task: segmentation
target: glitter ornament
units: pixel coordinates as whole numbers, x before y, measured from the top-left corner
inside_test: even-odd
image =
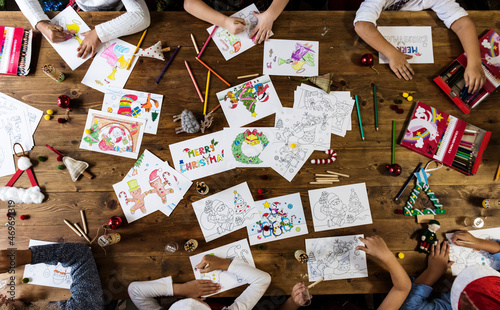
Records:
[[[120,216],[114,216],[110,218],[108,222],[108,226],[112,229],[117,229],[121,227],[123,222]]]

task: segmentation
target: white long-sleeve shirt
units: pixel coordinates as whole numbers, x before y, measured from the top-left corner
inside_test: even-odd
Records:
[[[453,23],[460,18],[468,15],[466,11],[454,0],[411,0],[401,8],[401,11],[420,11],[430,9],[432,9],[445,24],[449,29]],[[399,0],[365,0],[360,6],[356,14],[354,25],[359,21],[363,21],[370,22],[376,25],[376,21],[380,16],[381,12]]]
[[[102,43],[120,37],[136,33],[150,26],[150,15],[146,4],[144,0],[121,0],[127,12],[107,22],[100,24],[95,27],[98,36]],[[41,21],[48,21],[50,20],[44,12],[38,0],[16,0],[16,2],[23,13],[35,29],[37,23]],[[75,0],[82,10],[99,10],[115,8],[120,4],[120,0]]]
[[[243,310],[252,309],[264,294],[272,280],[268,273],[257,269],[236,258],[231,263],[227,271],[230,272],[243,279],[243,282],[250,284],[240,296],[229,306],[224,308],[226,310]],[[171,276],[151,281],[141,281],[133,282],[129,285],[128,290],[129,295],[136,307],[140,310],[162,310],[162,308],[155,299],[154,297],[173,296],[173,287]],[[206,304],[194,299],[188,298],[179,301],[173,304],[169,309],[210,309]]]

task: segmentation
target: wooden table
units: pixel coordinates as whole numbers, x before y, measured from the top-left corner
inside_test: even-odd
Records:
[[[340,185],[366,182],[374,224],[314,233],[307,191],[321,186],[309,185],[315,173],[324,172],[326,166],[306,163],[290,184],[270,168],[236,169],[202,179],[210,186],[210,195],[247,180],[256,200],[258,188],[263,188],[265,198],[301,192],[310,235],[265,244],[263,250],[251,247],[257,267],[271,273],[273,280],[267,295],[288,294],[293,286],[306,271],[306,266],[298,263],[293,256],[294,250],[305,247],[304,238],[357,234],[380,234],[393,252],[404,252],[405,258],[400,261],[411,277],[418,274],[426,267],[426,256],[413,251],[417,245],[416,232],[423,227],[412,218],[394,214],[394,210],[403,206],[393,202],[393,198],[417,163],[428,159],[399,146],[396,150],[396,161],[405,171],[398,178],[386,175],[384,166],[391,160],[391,121],[396,120],[399,133],[411,108],[411,103],[403,102],[404,114],[396,114],[389,106],[405,91],[415,92],[414,98],[493,133],[477,175],[468,177],[446,167],[433,173],[430,183],[446,209],[446,215],[437,217],[442,225],[439,234],[461,228],[465,216],[486,216],[486,228],[500,226],[500,209],[485,210],[481,206],[482,198],[498,198],[500,185],[492,181],[499,161],[500,145],[498,124],[500,119],[499,94],[495,93],[470,114],[464,115],[431,80],[463,51],[458,39],[432,12],[384,12],[378,25],[432,25],[435,63],[426,65],[414,65],[415,78],[411,81],[398,80],[386,65],[375,65],[380,74],[359,65],[361,54],[375,51],[356,38],[352,23],[356,12],[284,12],[273,26],[274,38],[316,40],[320,42],[320,74],[333,72],[336,80],[345,80],[351,93],[360,95],[366,141],[361,141],[356,113],[353,111],[353,130],[344,137],[332,136],[332,147],[338,152],[338,160],[327,167],[351,176]],[[91,235],[113,215],[123,215],[112,188],[134,164],[134,160],[81,150],[79,145],[89,108],[101,110],[103,94],[80,83],[91,61],[72,72],[43,38],[35,71],[27,77],[0,77],[0,91],[42,110],[53,109],[62,114],[62,110],[56,106],[56,98],[64,93],[72,98],[71,122],[64,124],[42,120],[34,136],[36,145],[30,156],[34,163],[39,155],[49,156],[49,161],[35,164],[34,171],[47,199],[41,204],[17,205],[17,214],[30,214],[32,219],[16,222],[16,248],[27,248],[29,238],[62,242],[85,242],[63,224],[62,219],[79,222],[79,210],[85,210]],[[134,280],[147,280],[172,275],[174,281],[185,282],[193,279],[187,252],[165,253],[164,246],[171,241],[182,243],[191,237],[200,241],[198,253],[247,237],[247,232],[242,229],[206,245],[190,203],[200,199],[193,186],[169,218],[158,212],[118,229],[123,238],[119,244],[106,247],[107,255],[96,245],[93,250],[100,273],[106,300],[127,298],[127,285]],[[200,118],[202,108],[182,60],[190,60],[192,70],[200,86],[205,82],[206,70],[194,60],[195,53],[189,34],[194,33],[200,47],[207,36],[207,24],[183,12],[152,13],[151,25],[142,46],[147,47],[160,40],[167,46],[183,46],[158,86],[153,83],[165,63],[150,58],[140,58],[125,88],[164,94],[164,101],[158,135],[144,135],[141,151],[147,148],[163,159],[171,160],[168,145],[200,135],[175,134],[172,117],[188,107]],[[212,41],[204,52],[203,59],[233,85],[241,82],[236,76],[262,72],[263,48],[258,46],[226,62]],[[387,293],[391,286],[390,276],[377,260],[368,257],[369,278],[325,282],[315,288],[313,294]],[[44,144],[49,144],[69,156],[89,162],[94,180],[83,178],[73,184],[65,171],[56,170],[56,157]],[[55,300],[68,298],[70,291],[23,285],[17,285],[17,296],[29,299],[47,297]],[[293,92],[300,83],[283,77],[273,76],[272,80],[284,106],[293,106]],[[480,34],[494,25],[498,11],[470,12]],[[0,12],[1,25],[31,27],[20,12]],[[38,68],[49,62],[66,73],[66,81],[56,84]],[[90,27],[117,16],[111,12],[80,13]],[[375,132],[371,83],[378,84],[380,131]],[[211,84],[209,109],[215,107],[215,93],[227,87],[214,77]],[[222,112],[218,111],[209,133],[221,130],[227,123]],[[0,248],[8,247],[6,229],[1,224]],[[254,124],[261,126],[273,126],[275,117],[269,117]],[[140,33],[123,39],[135,45],[140,37]],[[243,287],[220,294],[224,296],[237,296]],[[15,184],[22,187],[30,186],[26,177]],[[7,202],[0,202],[1,213],[6,214]],[[432,206],[429,200],[421,199],[419,205]],[[21,280],[22,268],[17,268],[17,282]],[[5,184],[10,177],[2,177],[0,184]],[[269,180],[263,181],[258,176],[269,175]],[[409,190],[400,199],[406,201]]]

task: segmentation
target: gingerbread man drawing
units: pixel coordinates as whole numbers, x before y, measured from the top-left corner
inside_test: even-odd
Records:
[[[164,205],[167,201],[167,194],[173,193],[175,191],[171,188],[164,189],[166,185],[171,186],[170,182],[168,181],[164,181],[164,183],[159,175],[158,176],[159,169],[156,169],[151,172],[149,179],[150,185],[153,189],[150,190],[145,193],[147,194],[156,193],[161,199]]]
[[[128,205],[129,202],[134,202],[134,204],[131,208],[130,210],[131,214],[134,214],[137,209],[141,209],[142,213],[146,213],[146,210],[144,201],[145,197],[150,193],[148,192],[142,193],[141,187],[138,184],[137,180],[135,179],[128,181],[127,183],[129,187],[129,191],[132,196],[132,198],[127,197],[125,192],[122,192],[119,194],[125,193],[125,199]]]

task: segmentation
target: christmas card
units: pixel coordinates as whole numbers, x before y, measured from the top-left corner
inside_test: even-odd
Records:
[[[206,241],[208,242],[245,227],[250,224],[258,218],[258,214],[250,191],[246,182],[244,182],[201,200],[192,203],[193,208]]]
[[[406,26],[402,27],[392,26],[378,26],[377,29],[387,41],[403,54],[412,56],[412,58],[407,59],[408,63],[434,63],[432,36],[432,28],[429,26]],[[379,63],[388,65],[389,61],[383,54],[379,53]]]
[[[272,75],[297,76],[305,76],[309,77],[318,75],[319,61],[319,41],[278,40],[272,39],[264,42],[263,74]]]

